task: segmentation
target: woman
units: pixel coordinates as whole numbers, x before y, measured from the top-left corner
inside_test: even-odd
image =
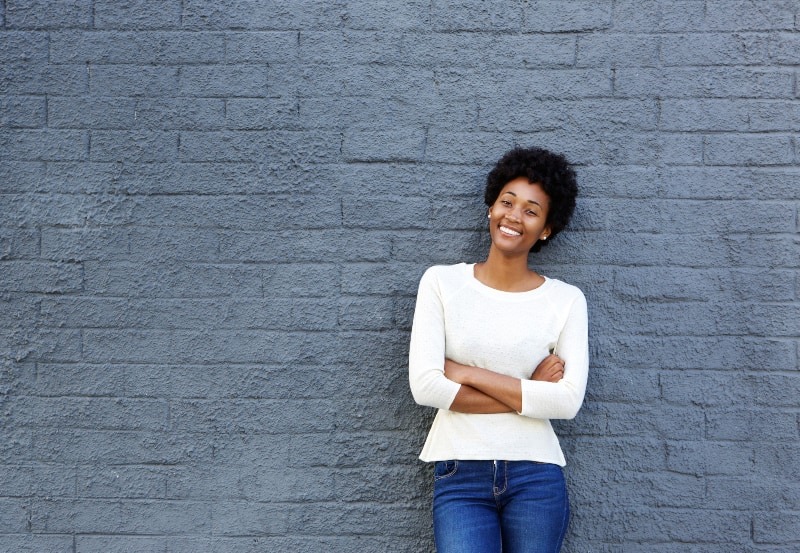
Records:
[[[557,553],[560,549],[569,520],[569,506],[562,468],[566,461],[548,419],[573,419],[583,400],[588,370],[587,310],[584,296],[578,288],[528,269],[528,253],[538,251],[566,226],[574,210],[577,187],[574,172],[564,157],[539,148],[516,148],[502,157],[488,175],[485,193],[491,245],[485,262],[431,267],[424,273],[419,286],[410,345],[409,372],[412,394],[418,403],[439,409],[419,458],[434,463],[434,537],[438,553]]]

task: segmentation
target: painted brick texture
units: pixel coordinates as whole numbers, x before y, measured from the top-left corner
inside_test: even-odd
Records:
[[[479,260],[487,249],[481,192],[486,169],[513,144],[545,146],[565,153],[577,166],[582,193],[572,227],[530,261],[536,269],[584,288],[590,307],[592,364],[586,404],[576,420],[556,423],[567,455],[573,517],[564,550],[569,553],[778,553],[800,549],[800,372],[800,86],[800,4],[794,0],[388,1],[4,0],[0,10],[0,552],[433,552],[429,510],[431,470],[416,459],[433,413],[413,403],[406,381],[407,345],[417,281],[428,265]]]

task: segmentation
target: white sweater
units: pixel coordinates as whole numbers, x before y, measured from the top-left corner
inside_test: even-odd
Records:
[[[539,288],[525,292],[505,292],[488,287],[474,277],[474,264],[430,267],[420,281],[410,343],[409,374],[411,390],[417,404],[439,408],[420,456],[423,461],[452,460],[529,460],[565,465],[565,459],[549,419],[570,419],[576,415],[583,401],[588,372],[588,341],[586,300],[579,289],[561,281],[547,278]],[[466,414],[448,410],[461,385],[445,378],[443,366],[445,357],[462,364],[481,367],[522,380],[522,413]],[[534,369],[552,350],[565,361],[564,378],[557,383],[528,380]]]

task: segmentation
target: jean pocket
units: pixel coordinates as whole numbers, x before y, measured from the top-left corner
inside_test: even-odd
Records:
[[[434,465],[434,479],[435,481],[443,479],[451,476],[455,474],[457,470],[458,466],[458,460],[449,460],[447,461],[436,461]]]

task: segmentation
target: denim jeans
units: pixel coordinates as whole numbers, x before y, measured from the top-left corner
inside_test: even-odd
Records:
[[[435,543],[438,553],[559,553],[569,521],[569,505],[563,472],[558,465],[525,461],[457,461],[436,461],[434,468],[434,491],[433,510]]]

